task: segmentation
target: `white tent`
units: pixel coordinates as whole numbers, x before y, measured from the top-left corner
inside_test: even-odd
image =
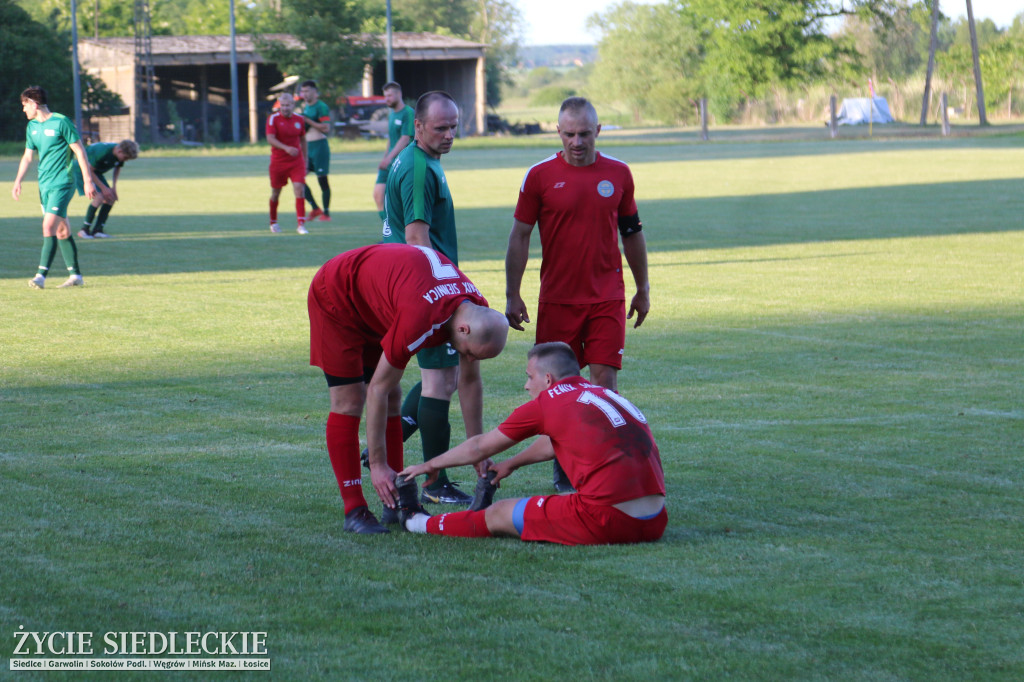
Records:
[[[850,98],[844,99],[837,117],[837,123],[841,125],[851,125],[871,123],[890,123],[894,121],[885,98],[880,96],[872,98]]]

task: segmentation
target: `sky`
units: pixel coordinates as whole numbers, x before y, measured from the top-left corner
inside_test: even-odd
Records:
[[[590,33],[585,29],[586,18],[592,14],[602,12],[620,0],[516,0],[526,24],[525,45],[574,44],[596,44],[599,36]],[[1024,0],[973,0],[972,5],[976,21],[989,18],[1002,28],[1009,26],[1015,16],[1024,11]],[[966,0],[941,0],[940,9],[947,15],[955,19],[966,15]],[[657,0],[641,0],[651,5]]]

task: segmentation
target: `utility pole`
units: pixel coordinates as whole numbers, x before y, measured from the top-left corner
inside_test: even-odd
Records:
[[[986,113],[980,64],[979,51],[972,5],[972,0],[966,0],[966,5],[972,50],[974,75],[976,87],[976,92],[979,115],[979,123],[984,126],[988,124]]]
[[[934,69],[935,55],[937,48],[937,32],[940,0],[932,0],[932,11],[931,22],[929,55],[927,64],[925,84],[920,120],[920,125],[923,126],[927,124],[927,115],[930,102],[931,90],[931,82]]]
[[[78,48],[77,7],[76,0],[71,0],[72,55],[73,81],[74,115],[75,126],[80,135],[82,134],[82,117],[81,94],[81,87],[79,67]]]
[[[392,36],[392,17],[391,0],[386,0],[386,82],[394,82],[393,61]]]
[[[239,106],[236,40],[235,7],[235,0],[230,0],[230,62],[231,112],[230,112],[232,131],[232,139],[234,143],[240,143],[240,130],[238,104]]]

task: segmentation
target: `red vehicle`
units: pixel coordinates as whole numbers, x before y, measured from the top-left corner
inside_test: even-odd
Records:
[[[384,96],[372,96],[351,96],[339,98],[339,106],[340,116],[339,121],[335,123],[338,133],[343,136],[352,138],[360,136],[369,137],[387,137],[387,122],[388,110]]]

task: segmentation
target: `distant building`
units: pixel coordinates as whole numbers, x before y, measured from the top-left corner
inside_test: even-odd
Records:
[[[229,36],[152,36],[151,47],[157,115],[156,129],[167,136],[214,141],[231,139],[230,42]],[[461,112],[460,132],[465,135],[482,134],[485,130],[484,44],[434,34],[394,32],[392,46],[395,80],[402,84],[404,97],[413,99],[430,90],[447,90],[459,104]],[[79,58],[83,69],[101,78],[110,89],[120,95],[130,111],[125,115],[96,119],[100,140],[137,137],[135,96],[136,48],[133,37],[80,39]],[[272,104],[272,88],[282,82],[286,75],[259,54],[250,35],[236,35],[239,94],[239,121],[243,137],[253,143],[263,136],[262,126]],[[385,80],[386,65],[383,60],[367,65],[361,86],[353,93],[321,93],[329,103],[346,94],[378,94]],[[267,39],[294,43],[294,37],[268,34]]]

